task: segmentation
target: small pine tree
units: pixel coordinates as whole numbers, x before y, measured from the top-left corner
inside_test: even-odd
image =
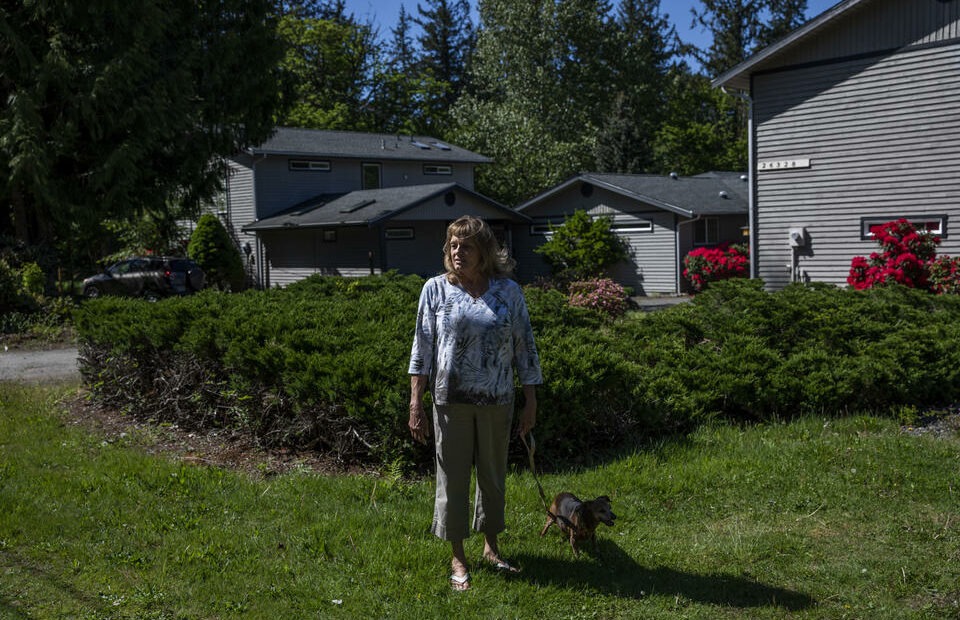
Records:
[[[202,215],[189,241],[188,255],[199,264],[206,274],[207,285],[233,291],[240,291],[244,285],[244,272],[241,256],[226,230],[217,217],[210,213]]]

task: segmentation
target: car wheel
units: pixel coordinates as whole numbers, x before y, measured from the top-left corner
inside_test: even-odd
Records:
[[[147,301],[152,303],[156,302],[160,299],[160,295],[157,291],[153,290],[146,290],[143,295],[143,298]]]
[[[88,298],[95,298],[100,297],[101,293],[100,289],[96,286],[86,286],[83,291],[84,296]]]

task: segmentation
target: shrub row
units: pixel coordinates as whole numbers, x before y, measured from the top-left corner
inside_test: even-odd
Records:
[[[814,412],[826,414],[940,404],[960,399],[960,298],[894,287],[859,292],[827,286],[793,286],[776,294],[763,291],[760,281],[732,280],[714,284],[691,303],[653,313],[631,313],[613,323],[591,309],[570,306],[566,296],[555,290],[526,289],[546,382],[539,392],[538,461],[547,466],[579,460],[641,434],[681,431],[718,416],[762,421]],[[409,380],[406,371],[421,278],[387,275],[360,279],[312,278],[284,289],[228,295],[212,292],[150,304],[138,300],[100,299],[85,303],[74,318],[81,345],[81,370],[94,399],[137,416],[189,426],[216,425],[243,429],[267,445],[292,445],[325,451],[349,462],[424,466],[432,460],[432,450],[413,444],[406,429]]]

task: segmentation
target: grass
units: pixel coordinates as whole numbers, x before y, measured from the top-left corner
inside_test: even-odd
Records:
[[[0,618],[927,618],[960,617],[960,440],[903,435],[892,421],[871,418],[817,419],[740,429],[730,426],[708,427],[684,439],[646,446],[598,468],[542,477],[548,494],[569,489],[582,497],[609,494],[619,518],[616,528],[601,526],[599,551],[574,559],[559,535],[537,536],[545,517],[530,473],[518,470],[508,478],[508,529],[500,540],[506,557],[524,567],[519,576],[504,576],[475,565],[472,591],[452,594],[447,586],[448,548],[427,532],[432,510],[432,483],[363,476],[330,477],[301,472],[260,480],[236,473],[148,454],[131,436],[110,442],[72,425],[57,402],[76,386],[36,387],[0,384]],[[475,536],[468,541],[468,554],[479,558],[482,542]]]

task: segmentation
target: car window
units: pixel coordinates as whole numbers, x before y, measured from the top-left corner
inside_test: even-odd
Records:
[[[184,272],[189,271],[195,267],[194,261],[180,259],[170,260],[170,269],[173,271],[180,271]]]
[[[139,272],[146,271],[148,267],[148,261],[141,259],[137,259],[130,262],[130,272]]]
[[[122,261],[124,262],[117,263],[110,267],[107,271],[112,275],[123,275],[129,272],[131,268],[131,261]]]

